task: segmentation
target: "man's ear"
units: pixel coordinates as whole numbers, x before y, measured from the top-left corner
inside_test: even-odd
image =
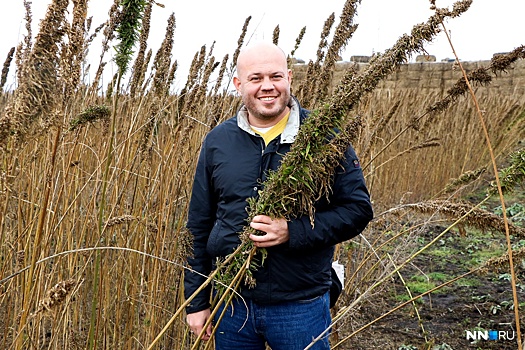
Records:
[[[292,83],[293,75],[293,73],[291,69],[288,69],[288,80],[290,84]]]
[[[239,92],[240,94],[240,89],[241,83],[240,79],[236,76],[234,76],[233,81],[235,87],[238,93]]]

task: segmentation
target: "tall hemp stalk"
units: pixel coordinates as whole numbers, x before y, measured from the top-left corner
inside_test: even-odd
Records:
[[[146,5],[146,0],[121,0],[120,20],[117,24],[117,39],[121,42],[115,46],[116,52],[115,60],[118,69],[116,82],[115,86],[116,90],[113,95],[113,108],[111,116],[111,123],[102,186],[99,208],[98,226],[99,236],[101,239],[105,229],[104,219],[109,173],[113,157],[113,145],[116,134],[116,117],[120,87],[122,77],[127,71],[134,52],[135,42],[139,39],[140,28]],[[95,333],[97,323],[99,285],[101,258],[101,254],[97,251],[95,261],[93,283],[93,295],[92,299],[90,323],[87,348],[93,349],[97,348]]]
[[[468,90],[475,104],[477,114],[479,118],[483,131],[483,133],[490,156],[495,178],[495,183],[499,197],[500,202],[502,209],[502,214],[504,223],[507,248],[508,261],[511,277],[511,283],[515,320],[516,331],[517,335],[516,337],[518,349],[522,349],[522,344],[519,314],[519,305],[517,293],[517,287],[515,269],[513,259],[513,255],[512,244],[510,236],[509,222],[507,216],[503,190],[500,182],[498,168],[495,157],[494,152],[486,124],[475,94],[473,89],[467,76],[467,74],[460,61],[452,43],[450,36],[447,31],[444,23],[442,20],[441,24],[455,56],[464,78],[465,83],[468,87]]]
[[[56,123],[58,119],[57,99],[58,81],[57,69],[59,65],[59,45],[64,34],[64,21],[68,0],[55,0],[48,8],[44,19],[41,23],[40,31],[36,38],[33,48],[30,47],[30,39],[25,39],[26,46],[19,55],[28,55],[19,71],[19,85],[12,102],[6,108],[5,113],[0,119],[0,125],[2,129],[0,140],[0,148],[5,147],[11,152],[18,148],[23,140],[30,135],[44,135],[54,124],[58,124],[51,146],[44,176],[43,193],[40,201],[38,217],[35,228],[33,242],[26,241],[25,256],[30,259],[30,268],[23,282],[23,292],[22,311],[18,325],[18,330],[16,342],[16,349],[24,348],[25,330],[27,326],[30,307],[34,292],[33,279],[37,273],[36,262],[42,252],[42,241],[44,237],[44,229],[49,207],[57,151],[61,133],[60,123]],[[26,19],[31,20],[29,3],[25,3],[27,12]]]

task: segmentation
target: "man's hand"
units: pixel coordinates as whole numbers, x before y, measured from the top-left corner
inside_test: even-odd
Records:
[[[252,220],[250,226],[255,229],[266,233],[265,235],[259,236],[251,234],[249,238],[253,241],[255,246],[262,248],[274,246],[287,242],[289,239],[288,222],[283,218],[272,219],[271,217],[264,215],[257,215]]]
[[[201,311],[189,314],[186,317],[188,325],[193,333],[198,336],[202,331],[205,324],[210,317],[211,312],[209,308]],[[211,322],[201,339],[206,341],[210,339],[212,332],[212,327]]]

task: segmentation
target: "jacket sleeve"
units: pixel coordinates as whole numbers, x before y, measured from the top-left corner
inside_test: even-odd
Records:
[[[313,228],[307,215],[289,221],[288,226],[290,237],[288,244],[290,250],[297,250],[320,249],[340,243],[359,235],[373,218],[373,212],[369,194],[359,161],[352,147],[349,147],[345,154],[345,158],[336,171],[332,188],[333,192],[329,197],[329,205],[315,212]]]
[[[203,143],[197,164],[189,207],[188,218],[186,226],[191,236],[193,245],[193,250],[187,260],[190,269],[186,269],[184,276],[184,296],[187,299],[205,282],[212,269],[212,260],[206,249],[208,238],[214,223],[216,207],[213,195],[211,176],[208,165],[208,160],[206,143],[206,139]],[[211,285],[208,285],[205,289],[198,294],[190,303],[186,309],[187,313],[193,313],[206,309],[210,307],[210,299]]]

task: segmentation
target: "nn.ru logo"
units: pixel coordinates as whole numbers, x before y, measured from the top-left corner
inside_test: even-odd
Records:
[[[466,330],[466,339],[475,341],[480,340],[498,341],[499,340],[515,340],[515,331],[509,331],[487,330],[482,330],[470,331]]]

